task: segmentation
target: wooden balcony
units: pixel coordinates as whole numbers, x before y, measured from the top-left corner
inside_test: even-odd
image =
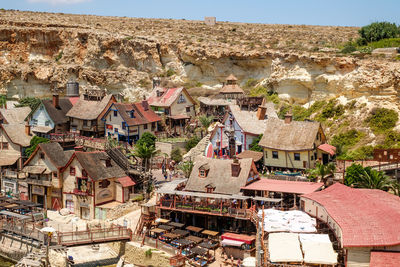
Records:
[[[50,179],[42,178],[41,179],[27,178],[26,181],[29,184],[35,185],[39,185],[49,187],[52,185]]]
[[[234,208],[230,206],[221,204],[223,203],[217,204],[212,204],[201,202],[191,202],[172,200],[162,200],[157,203],[157,207],[161,209],[172,210],[200,214],[204,214],[229,217],[244,219],[250,219],[251,215],[251,209]]]
[[[19,179],[19,178],[22,179],[26,178],[26,173],[22,172],[15,171],[13,170],[9,170],[7,169],[3,171],[2,176],[6,178]]]

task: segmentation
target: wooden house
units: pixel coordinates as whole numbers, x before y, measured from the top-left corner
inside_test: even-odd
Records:
[[[172,219],[178,220],[183,223],[187,223],[207,229],[214,229],[219,231],[237,228],[242,228],[251,231],[253,226],[249,220],[250,214],[247,212],[251,205],[250,197],[246,197],[240,194],[241,188],[259,179],[259,175],[252,159],[230,160],[215,159],[203,157],[197,157],[192,172],[183,190],[171,190],[171,188],[162,188],[157,191],[159,200],[157,207],[160,211],[161,217],[168,216]]]
[[[62,195],[62,189],[63,183],[61,170],[67,163],[73,152],[74,151],[64,151],[60,144],[55,142],[48,143],[44,143],[38,144],[35,150],[25,163],[22,171],[26,174],[26,182],[28,185],[28,192],[29,198],[32,202],[40,204],[46,209],[59,210],[63,208]]]
[[[31,111],[30,107],[15,107],[11,108],[4,108],[0,109],[0,124],[23,124],[25,123],[25,119],[29,114]]]
[[[156,86],[151,93],[148,99],[148,103],[157,114],[161,116],[165,116],[165,122],[166,126],[170,129],[171,133],[178,134],[183,134],[183,130],[189,120],[196,115],[195,110],[195,101],[190,95],[185,88],[165,88]]]
[[[266,129],[269,118],[278,118],[272,103],[268,103],[259,107],[260,112],[256,112],[244,110],[241,110],[238,105],[229,105],[228,111],[222,121],[221,125],[217,126],[211,134],[210,138],[215,154],[219,156],[227,155],[228,143],[228,139],[225,131],[229,128],[233,128],[235,137],[236,147],[236,152],[240,153],[245,150],[248,150],[253,141],[261,134],[263,134]]]
[[[151,109],[147,101],[143,100],[142,102],[125,104],[126,103],[113,103],[103,117],[105,124],[105,135],[119,141],[123,141],[131,144],[137,141],[141,137],[144,132],[149,132],[155,134],[159,131],[161,118]]]
[[[305,169],[314,168],[317,161],[326,163],[329,161],[330,155],[323,146],[319,149],[321,145],[326,144],[326,138],[320,123],[313,121],[292,121],[292,114],[287,114],[284,120],[273,118],[266,121],[266,128],[260,141],[259,144],[263,148],[264,154],[264,165],[271,168],[278,169],[294,169],[298,170]]]
[[[94,96],[87,94],[83,94],[73,107],[68,111],[67,116],[69,117],[70,125],[70,130],[83,136],[94,137],[103,137],[105,133],[105,124],[102,120],[103,116],[109,109],[112,104],[116,102],[116,101],[113,95],[104,95],[100,94],[96,96]]]
[[[54,94],[51,100],[49,99],[42,100],[38,107],[30,113],[27,117],[31,130],[35,135],[44,137],[48,138],[50,133],[61,133],[69,131],[69,120],[66,114],[73,106],[69,98],[59,98],[60,95]]]
[[[344,265],[349,267],[362,266],[398,266],[400,262],[400,226],[398,222],[400,221],[400,198],[390,193],[375,189],[361,189],[351,188],[339,183],[337,183],[324,190],[304,195],[301,196],[301,210],[316,218],[318,225],[322,225],[331,231],[332,234],[336,239],[338,246],[342,251],[341,255],[344,257]]]
[[[62,170],[63,186],[63,203],[65,207],[82,219],[105,219],[106,215],[106,211],[108,207],[113,207],[127,201],[133,191],[133,187],[135,183],[132,179],[125,174],[124,170],[119,167],[115,161],[111,159],[107,153],[103,151],[87,152],[76,151]],[[101,205],[109,205],[106,207]]]
[[[219,93],[220,97],[227,99],[237,99],[241,98],[245,96],[245,94],[243,90],[238,84],[238,79],[232,74],[230,74],[226,79],[226,81],[223,86],[220,90]]]
[[[24,153],[26,148],[30,146],[30,141],[32,137],[30,134],[30,127],[19,124],[0,124],[0,167],[1,183],[2,191],[17,194],[19,190],[18,178],[23,175],[19,173],[23,165],[23,159]]]

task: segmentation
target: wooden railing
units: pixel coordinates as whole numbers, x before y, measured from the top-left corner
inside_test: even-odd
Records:
[[[91,244],[109,242],[116,241],[131,240],[132,236],[132,233],[131,229],[115,225],[113,225],[110,227],[95,229],[90,229],[81,231],[65,232],[57,232],[57,244],[65,246],[72,246],[86,244]]]
[[[42,242],[45,240],[44,234],[37,228],[35,228],[34,224],[21,222],[13,222],[11,223],[4,220],[0,220],[0,226],[3,231],[5,231],[13,233],[18,235],[21,236],[29,238]]]
[[[161,200],[158,204],[159,207],[162,208],[172,209],[186,211],[190,210],[191,211],[202,213],[219,214],[219,215],[235,217],[242,218],[250,218],[251,212],[250,214],[249,209],[232,208],[230,205],[210,204],[199,202],[176,201],[172,200]]]

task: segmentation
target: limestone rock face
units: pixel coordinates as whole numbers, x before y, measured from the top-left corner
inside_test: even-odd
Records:
[[[151,78],[162,73],[169,69],[173,70],[172,80],[177,83],[190,82],[200,82],[205,86],[216,88],[220,87],[226,76],[232,73],[243,83],[252,78],[282,95],[286,95],[300,103],[323,97],[344,95],[349,98],[364,96],[382,96],[395,99],[398,95],[400,75],[400,62],[386,58],[371,55],[342,57],[337,55],[335,47],[351,38],[357,38],[357,28],[312,26],[270,25],[220,22],[213,26],[208,26],[199,21],[123,18],[12,11],[0,11],[0,87],[7,88],[9,96],[21,97],[34,95],[43,97],[51,95],[51,88],[55,87],[63,90],[68,79],[75,79],[83,86],[94,85],[114,93],[120,93],[128,98],[138,98],[150,89]]]

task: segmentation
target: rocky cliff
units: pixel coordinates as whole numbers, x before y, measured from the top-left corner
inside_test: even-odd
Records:
[[[120,92],[129,97],[135,97],[149,89],[152,76],[165,75],[166,70],[170,70],[171,79],[177,83],[194,82],[198,85],[208,86],[218,88],[228,74],[234,73],[243,84],[251,78],[284,96],[289,97],[301,103],[316,98],[329,95],[334,96],[343,95],[349,98],[361,96],[383,98],[392,101],[397,99],[400,79],[399,62],[380,57],[366,56],[343,57],[337,55],[336,48],[348,40],[357,36],[357,28],[347,27],[335,27],[249,24],[220,22],[213,26],[208,26],[199,21],[123,18],[12,11],[1,10],[0,15],[0,82],[2,87],[8,90],[8,96],[48,96],[53,85],[62,90],[69,79],[76,79],[82,85],[95,85],[113,92]]]

